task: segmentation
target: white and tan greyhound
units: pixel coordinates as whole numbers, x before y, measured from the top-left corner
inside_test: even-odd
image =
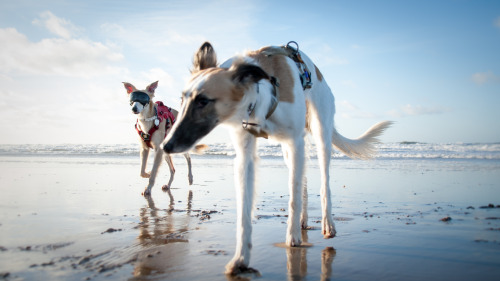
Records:
[[[305,158],[304,140],[306,133],[312,134],[316,144],[321,173],[322,232],[325,238],[333,238],[336,232],[331,212],[331,200],[329,182],[329,168],[332,145],[350,157],[363,159],[372,157],[376,151],[374,144],[378,142],[377,137],[392,123],[388,121],[377,123],[357,139],[349,139],[339,134],[334,127],[334,96],[318,68],[304,53],[298,50],[298,44],[292,41],[285,46],[277,47],[265,47],[230,59],[218,67],[215,51],[210,43],[204,43],[195,55],[191,78],[182,94],[182,107],[180,116],[171,133],[164,142],[164,151],[168,153],[179,153],[187,151],[201,138],[206,135],[219,124],[224,124],[230,127],[237,156],[235,160],[235,176],[237,195],[237,237],[236,250],[233,258],[226,266],[226,273],[233,274],[252,270],[249,266],[250,257],[252,224],[251,220],[254,203],[255,168],[257,137],[265,137],[281,143],[285,161],[289,169],[289,211],[286,244],[293,247],[301,245],[301,228],[307,227],[307,210],[303,203],[307,197],[304,174]]]
[[[178,115],[177,111],[164,105],[159,101],[155,103],[153,100],[155,91],[158,85],[158,80],[148,86],[145,90],[137,90],[135,86],[127,82],[123,82],[129,98],[131,107],[133,114],[137,115],[137,121],[135,127],[140,139],[140,154],[141,162],[140,175],[144,178],[149,178],[149,182],[142,195],[151,195],[151,190],[155,183],[156,176],[163,157],[168,164],[170,169],[170,178],[167,185],[163,185],[162,189],[166,190],[170,188],[174,178],[175,170],[171,157],[168,153],[164,153],[161,148],[161,144],[171,129]],[[191,159],[189,153],[185,152],[184,155],[187,161],[188,167],[188,177],[189,185],[193,184],[193,178],[191,166]],[[155,152],[153,165],[150,173],[146,173],[146,169],[150,148]]]

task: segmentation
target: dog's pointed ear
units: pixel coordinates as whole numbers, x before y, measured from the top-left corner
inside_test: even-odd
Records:
[[[158,85],[158,81],[151,83],[146,89],[149,93],[154,94],[156,89]]]
[[[129,94],[136,90],[135,86],[127,82],[121,82],[123,83],[126,90],[127,90],[127,94]]]
[[[239,84],[256,83],[262,79],[269,79],[269,76],[261,67],[254,65],[246,63],[240,63],[232,67],[234,72],[232,75],[232,80]]]
[[[211,44],[208,42],[206,42],[202,44],[202,45],[199,49],[195,54],[193,60],[193,67],[190,73],[194,73],[199,71],[205,69],[218,66],[217,65],[217,59],[215,51]]]

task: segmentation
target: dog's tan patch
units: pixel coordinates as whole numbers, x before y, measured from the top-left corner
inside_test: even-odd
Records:
[[[209,73],[210,77],[205,82],[203,85],[203,89],[200,89],[213,99],[222,100],[229,98],[231,101],[238,102],[242,99],[244,93],[243,93],[242,89],[238,89],[231,78],[232,73],[224,69],[219,68],[217,71],[213,71]]]
[[[285,52],[280,52],[280,50],[275,47],[265,47],[261,49],[256,51],[250,52],[247,55],[257,61],[261,68],[265,70],[269,76],[273,76],[278,78],[280,83],[279,88],[280,95],[279,100],[282,102],[286,102],[293,103],[294,101],[293,85],[296,78],[293,74],[286,60],[287,57]]]
[[[315,70],[317,78],[320,82],[323,80],[323,76],[319,69],[318,69],[316,65],[315,66]]]
[[[193,94],[193,100],[197,95],[201,94],[205,95],[207,98],[216,100],[215,108],[216,114],[221,121],[227,119],[233,114],[236,107],[243,97],[244,93],[244,89],[237,87],[236,86],[231,78],[232,73],[226,69],[218,68],[211,68],[195,74],[196,77],[191,80],[194,81],[197,77],[204,80]],[[201,77],[202,74],[206,77]]]
[[[203,70],[192,73],[192,75],[189,82],[191,83],[192,82],[201,76],[204,76],[209,75],[214,72],[217,72],[221,70],[220,68],[210,68]]]

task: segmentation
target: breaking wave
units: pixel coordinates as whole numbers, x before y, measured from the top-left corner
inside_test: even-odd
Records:
[[[410,142],[399,142],[397,143],[382,143],[377,145],[379,153],[374,157],[378,159],[479,159],[500,160],[500,143],[432,143]],[[138,144],[60,144],[56,145],[44,144],[26,144],[24,145],[0,145],[0,156],[74,156],[89,157],[110,156],[114,157],[125,156],[136,156],[140,153]],[[232,144],[219,143],[214,144],[210,144],[204,155],[215,157],[234,157],[235,153]],[[281,146],[274,144],[260,144],[258,152],[260,157],[281,157],[282,153]],[[307,150],[309,158],[316,158],[316,152],[313,144],[307,146]],[[333,151],[332,157],[337,158],[348,158],[337,151]]]

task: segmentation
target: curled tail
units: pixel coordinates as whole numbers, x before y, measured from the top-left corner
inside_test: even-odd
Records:
[[[361,136],[355,139],[350,139],[345,137],[341,135],[334,129],[332,136],[332,145],[349,157],[354,158],[365,159],[369,159],[373,157],[377,152],[374,144],[378,143],[379,141],[377,137],[381,135],[385,129],[386,129],[394,123],[390,121],[385,121],[377,123],[370,128]]]

